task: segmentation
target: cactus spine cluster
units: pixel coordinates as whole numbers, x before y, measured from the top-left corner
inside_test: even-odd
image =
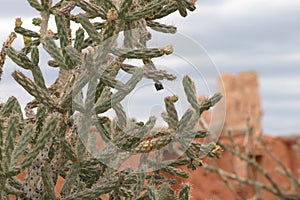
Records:
[[[194,129],[198,120],[203,112],[216,104],[222,96],[218,94],[199,103],[193,81],[186,75],[183,80],[184,90],[191,105],[180,119],[175,108],[176,96],[165,98],[166,111],[162,116],[168,124],[168,129],[161,131],[154,131],[156,117],[150,117],[146,123],[136,122],[129,122],[123,109],[121,102],[143,78],[152,79],[157,90],[163,89],[162,80],[173,80],[177,77],[155,67],[152,58],[164,56],[172,53],[174,48],[170,45],[156,48],[148,48],[147,43],[151,38],[148,27],[156,31],[171,34],[176,33],[176,27],[162,24],[158,20],[177,11],[185,18],[188,10],[195,11],[195,1],[188,0],[61,0],[54,4],[51,0],[28,0],[29,5],[40,13],[40,18],[33,18],[33,24],[40,27],[39,33],[22,27],[22,19],[16,19],[14,32],[6,42],[1,52],[0,77],[6,54],[18,67],[31,72],[33,78],[29,78],[20,71],[13,72],[12,76],[34,99],[25,106],[25,118],[16,97],[11,97],[0,106],[0,195],[2,199],[59,199],[64,200],[87,199],[175,199],[186,200],[189,196],[189,185],[184,184],[177,193],[170,186],[175,183],[166,174],[187,178],[189,173],[177,167],[184,166],[194,169],[201,165],[200,154],[213,152],[216,147],[213,143],[203,148],[201,144],[191,139],[206,137],[207,132]],[[52,57],[48,62],[49,67],[59,68],[58,79],[50,86],[46,85],[40,62],[40,46]],[[172,146],[175,141],[186,147],[186,152],[178,159],[172,162],[164,161],[162,151],[155,152],[155,159],[150,159],[151,152]],[[137,154],[141,154],[137,170],[129,167],[123,170],[117,170],[128,157]],[[17,34],[24,37],[24,47],[18,51],[10,45]],[[120,70],[132,76],[124,83],[116,78]],[[141,59],[144,65],[136,66],[124,63],[125,59]],[[96,137],[100,137],[107,145],[101,150],[97,150]],[[110,109],[114,110],[117,116],[114,120],[102,115]],[[49,29],[48,24],[52,16],[55,20],[56,32]],[[55,190],[58,178],[65,179],[60,191]],[[117,45],[117,38],[122,33],[124,37],[122,46]],[[79,24],[80,28],[73,33],[71,24]],[[86,98],[82,96],[84,86],[88,87]],[[96,134],[90,134],[92,126],[96,128]],[[26,174],[24,179],[16,178],[21,173]],[[146,164],[153,171],[143,170]],[[112,163],[114,167],[107,166],[105,162]],[[162,167],[156,167],[158,162]],[[186,140],[193,141],[186,144]],[[80,126],[76,120],[80,120]]]

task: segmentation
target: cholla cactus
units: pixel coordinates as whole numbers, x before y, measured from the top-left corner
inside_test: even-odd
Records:
[[[216,104],[222,96],[218,94],[202,102],[198,101],[194,84],[188,76],[184,77],[183,84],[187,99],[191,105],[180,119],[175,108],[176,96],[165,98],[166,111],[162,116],[168,124],[168,129],[155,131],[155,118],[151,116],[145,124],[140,122],[129,122],[122,107],[121,102],[143,78],[152,79],[157,90],[163,89],[162,80],[173,80],[177,78],[163,70],[157,69],[151,59],[171,54],[174,50],[171,45],[155,48],[147,48],[147,41],[152,39],[147,27],[160,32],[172,34],[176,32],[176,27],[162,24],[155,21],[177,11],[185,18],[188,9],[192,12],[195,8],[194,1],[184,0],[125,0],[121,1],[107,0],[62,0],[54,4],[49,0],[28,0],[29,4],[40,13],[40,18],[33,18],[33,24],[40,27],[40,31],[36,32],[23,27],[21,19],[16,19],[14,32],[5,44],[1,52],[0,74],[7,53],[12,61],[23,69],[31,71],[33,80],[26,76],[20,71],[13,72],[12,77],[35,99],[28,103],[25,109],[26,119],[24,117],[17,99],[12,97],[0,107],[0,196],[4,199],[9,199],[9,195],[13,195],[18,199],[62,199],[66,200],[79,199],[177,199],[176,194],[170,186],[175,182],[166,178],[165,173],[187,178],[190,174],[176,167],[185,165],[193,169],[202,165],[199,156],[204,152],[210,156],[216,147],[213,143],[204,148],[192,138],[205,138],[208,132],[196,130],[195,125],[203,112]],[[39,45],[53,58],[47,62],[50,67],[60,68],[56,82],[49,87],[46,86],[44,76],[39,64]],[[165,161],[161,150],[165,147],[170,147],[176,142],[183,146],[186,151],[180,158],[171,162]],[[141,154],[137,169],[129,168],[119,170],[120,166],[132,155]],[[24,46],[20,51],[10,46],[16,34],[24,36]],[[189,186],[184,184],[178,195],[179,200],[188,199]],[[133,58],[143,60],[144,67],[125,64],[124,60]],[[116,78],[120,71],[127,73],[132,77],[125,83]],[[54,16],[57,32],[52,31],[47,27],[51,16]],[[59,176],[65,180],[60,191],[55,191],[55,186]],[[111,109],[117,114],[116,119],[110,119],[102,114]],[[117,46],[117,37],[122,33],[124,37],[122,46]],[[75,22],[81,26],[74,35],[71,29]],[[98,149],[98,138],[105,142],[104,148]],[[19,180],[16,176],[21,173],[26,173],[25,180]],[[72,14],[75,8],[80,8],[81,14]],[[88,87],[85,99],[83,94],[85,85]],[[96,127],[95,134],[91,134],[91,127]],[[150,153],[155,151],[155,158],[151,159]]]

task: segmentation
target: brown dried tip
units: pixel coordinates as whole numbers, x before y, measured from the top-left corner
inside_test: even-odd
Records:
[[[194,4],[198,1],[196,0],[190,0],[191,3]]]
[[[154,19],[155,15],[156,14],[151,13],[153,14],[150,14],[146,17],[149,19]]]
[[[216,145],[214,149],[213,149],[211,153],[215,155],[217,158],[221,157],[224,151],[224,150],[221,146],[217,145]]]
[[[166,47],[165,45],[164,52],[167,56],[168,55],[173,53],[174,49],[172,45],[167,45]]]
[[[52,35],[55,33],[50,29],[48,29],[47,32],[47,34]]]
[[[22,23],[23,23],[21,19],[22,18],[16,18],[15,21],[15,27],[21,27]]]
[[[163,83],[157,82],[156,81],[155,86],[156,90],[158,91],[164,89],[164,88],[162,84]]]
[[[114,9],[110,9],[109,11],[108,9],[107,15],[108,16],[106,16],[108,21],[110,21],[118,19],[118,14],[116,10]]]

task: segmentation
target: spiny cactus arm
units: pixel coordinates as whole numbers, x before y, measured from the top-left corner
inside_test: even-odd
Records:
[[[154,126],[155,122],[155,118],[154,117],[150,117],[148,121],[145,125],[137,124],[130,128],[127,128],[116,135],[115,133],[110,133],[107,131],[109,135],[105,136],[105,137],[111,142],[106,145],[104,149],[99,152],[97,156],[99,158],[101,158],[101,160],[106,159],[112,159],[110,155],[117,155],[118,158],[114,158],[113,160],[117,160],[119,159],[121,163],[120,164],[126,160],[132,154],[128,153],[131,152],[133,153],[135,152],[131,149],[139,148],[138,147],[141,143],[142,139],[146,137],[149,132]],[[120,153],[120,149],[125,150],[130,152],[122,152],[124,151],[121,151]],[[145,139],[144,142],[149,140],[150,139]]]
[[[185,141],[181,142],[181,145],[184,147],[185,151],[185,155],[193,161],[194,160],[198,158],[200,154],[199,153],[201,149],[201,144],[199,143],[194,142],[190,142],[191,140],[190,138],[190,141],[186,142]],[[195,165],[191,163],[194,167],[198,167],[196,166]]]
[[[0,163],[3,163],[3,152],[4,136],[4,132],[5,134],[4,129],[4,122],[5,122],[4,118],[0,117],[0,161],[1,161]],[[0,164],[0,172],[2,168],[2,164]]]
[[[54,189],[54,184],[50,175],[50,172],[47,165],[45,166],[44,166],[42,170],[42,175],[41,173],[42,177],[43,183],[45,187],[46,193],[44,197],[46,196],[46,199],[52,200],[56,200],[57,199],[56,196]]]
[[[38,11],[42,11],[43,7],[42,6],[37,0],[27,0],[31,6],[32,7],[36,9]]]
[[[117,23],[116,20],[112,20],[105,22],[105,23],[102,29],[101,34],[101,38],[103,42],[102,46],[103,45],[107,50],[110,50],[117,38],[118,34],[121,30],[122,27],[121,24]]]
[[[154,186],[149,186],[147,191],[146,198],[147,199],[148,198],[152,200],[158,200],[158,196],[156,192],[156,190]]]
[[[52,0],[41,0],[41,4],[43,8],[43,10],[47,11],[48,12],[49,12],[52,4]]]
[[[105,27],[106,23],[104,22],[94,22],[92,23],[93,25],[96,29],[97,30],[99,30]]]
[[[83,48],[84,38],[84,29],[81,28],[77,29],[77,30],[75,34],[74,48],[79,52],[81,52],[82,48]]]
[[[76,2],[72,1],[64,2],[66,1],[60,1],[55,4],[55,5],[51,7],[51,13],[54,13],[55,15],[62,16],[66,16],[70,15],[70,13],[76,6]]]
[[[161,9],[158,12],[148,16],[146,19],[153,20],[162,18],[169,15],[170,14],[176,11],[177,11],[177,3],[174,1],[172,1],[169,3]]]
[[[59,37],[60,39],[60,48],[62,49],[62,53],[65,59],[65,62],[69,69],[70,68],[74,68],[75,66],[70,57],[66,52],[66,51],[65,47],[71,44],[71,33],[70,24],[68,20],[68,15],[63,16],[65,17],[55,15],[55,19]]]
[[[128,48],[133,49],[135,46],[136,41],[134,39],[134,33],[133,33],[135,30],[133,26],[133,23],[131,22],[126,22],[124,26],[125,26],[124,29],[124,39],[123,46],[124,48]]]
[[[88,113],[89,116],[92,111],[94,104],[94,100],[97,84],[97,79],[96,77],[92,77],[89,83],[88,84],[87,96],[85,102],[84,101],[85,112]]]
[[[143,60],[144,66],[145,64],[144,68],[152,70],[156,70],[156,68],[153,62],[150,58],[144,58]],[[158,91],[162,89],[163,89],[163,85],[162,84],[159,80],[155,78],[156,79],[153,79],[155,83],[156,90]],[[170,49],[167,51],[171,53],[173,52],[173,48],[170,44],[170,46],[166,46],[169,47],[166,49]]]
[[[101,77],[101,74],[99,79],[105,84],[105,85],[118,90],[121,91],[125,92],[129,90],[130,88],[125,84],[120,81],[113,79],[108,75],[102,75]]]
[[[128,93],[132,91],[140,80],[142,79],[143,75],[143,71],[142,69],[138,69],[135,74],[133,74],[131,78],[127,81],[125,85],[129,88],[129,90],[125,92],[121,91],[119,91],[112,95],[110,98],[103,102],[99,101],[98,100],[94,106],[94,109],[96,113],[102,113],[106,111],[111,108],[112,105],[119,102],[125,98]]]
[[[186,184],[183,184],[181,187],[179,194],[179,200],[188,200],[189,198],[189,196],[190,186]]]
[[[76,63],[77,65],[81,65],[82,63],[83,56],[82,55],[77,49],[79,48],[80,49],[79,47],[75,48],[70,45],[66,47],[65,50],[68,55],[72,61]]]
[[[158,135],[160,136],[156,137],[150,138],[142,141],[138,146],[134,148],[133,152],[140,153],[148,153],[154,149],[156,149],[158,150],[164,147],[170,143],[174,138],[167,132],[166,132],[161,135],[159,132]]]
[[[82,14],[79,14],[77,18],[80,23],[87,32],[91,39],[99,44],[100,44],[102,40],[101,39],[100,35],[96,29],[86,16]]]
[[[144,17],[149,15],[156,11],[156,10],[160,10],[163,6],[167,4],[169,2],[166,0],[156,0],[154,1],[142,8],[136,11],[129,13],[126,17],[125,15],[125,20],[131,21],[136,20],[138,20],[144,18]]]
[[[39,61],[39,51],[37,47],[38,46],[33,46],[31,50],[31,60],[33,65],[32,66],[31,70],[34,80],[38,86],[44,89],[46,89],[46,87],[44,77],[40,68],[38,65]]]
[[[185,2],[187,1],[185,0],[175,0],[177,4],[177,7],[179,12],[182,17],[186,17],[187,15],[186,6]]]
[[[2,108],[1,108],[0,112],[0,116],[7,118],[13,115],[15,115],[19,117],[20,121],[21,122],[23,123],[24,122],[23,115],[21,108],[21,106],[16,98],[12,96],[13,97],[9,97],[9,98]]]
[[[45,40],[44,47],[47,52],[54,58],[57,63],[58,61],[59,66],[63,69],[67,70],[72,68],[72,67],[67,65],[61,51],[57,46],[52,36],[47,36],[43,39]]]
[[[191,109],[187,109],[186,111],[181,118],[179,122],[178,131],[179,133],[183,133],[187,131],[192,129],[193,128],[193,124],[191,123],[189,123],[192,118],[194,114],[193,110]]]
[[[4,156],[3,153],[3,147],[4,141],[3,143],[4,131],[4,119],[2,118],[0,118],[0,196],[4,196],[4,190],[6,182],[6,178],[3,164],[4,163],[3,156]]]
[[[158,190],[158,194],[159,198],[157,199],[176,199],[176,195],[174,190],[171,187],[169,183],[165,182],[162,184],[161,184]]]
[[[15,147],[12,153],[10,164],[9,168],[11,168],[17,164],[17,163],[20,159],[22,155],[24,155],[25,150],[27,147],[32,135],[33,129],[33,125],[29,124],[24,128],[24,131],[19,139],[19,140],[15,146]]]
[[[122,129],[123,131],[126,128],[127,120],[126,114],[121,103],[116,103],[116,104],[112,106],[112,107],[115,112],[117,117],[117,121],[118,127]]]
[[[61,199],[63,200],[78,200],[76,199],[87,200],[94,199],[100,196],[100,195],[108,193],[117,188],[118,188],[119,184],[119,182],[117,179],[113,179],[113,180],[106,181],[106,180],[98,182],[97,185],[96,185],[90,189],[86,189],[77,193],[69,195],[64,198]]]
[[[40,36],[41,35],[37,33],[37,32],[29,30],[29,29],[24,28],[20,26],[16,26],[14,29],[15,32],[27,37],[39,38]]]
[[[111,138],[110,139],[110,135],[109,133],[106,129],[103,124],[104,124],[103,119],[104,118],[97,117],[99,116],[94,116],[93,120],[93,124],[96,128],[98,131],[102,139],[105,143],[109,142]],[[109,120],[110,119],[105,118],[104,119]]]
[[[161,169],[164,171],[172,175],[173,175],[184,178],[189,178],[189,173],[185,171],[175,167],[169,166],[166,167]]]
[[[45,147],[46,144],[53,135],[54,134],[56,129],[57,129],[57,124],[58,120],[56,117],[52,117],[44,128],[41,135],[40,135],[36,144],[26,156],[19,165],[13,166],[7,171],[7,175],[8,177],[13,176],[18,174],[31,164],[33,161],[44,147]]]
[[[65,94],[59,103],[62,108],[70,106],[72,102],[71,102],[73,97],[78,95],[82,88],[84,88],[89,81],[92,76],[92,75],[87,72],[88,71],[82,71],[77,78],[76,82],[74,84],[73,88],[71,90],[67,91],[67,94]]]
[[[8,120],[7,123],[6,136],[3,150],[5,154],[4,161],[4,167],[5,171],[7,171],[9,167],[11,160],[11,155],[15,147],[14,145],[17,135],[17,134],[20,124],[19,118],[16,116],[12,115]]]
[[[130,50],[122,49],[118,48],[112,49],[112,53],[117,56],[124,58],[131,58],[140,59],[151,58],[160,57],[166,54],[167,55],[171,54],[173,51],[172,47],[168,45],[164,48],[150,48],[144,49]]]
[[[22,182],[16,177],[11,177],[13,178],[9,178],[7,182],[7,185],[9,185],[14,188],[18,190],[20,190],[22,186]]]
[[[222,96],[222,94],[221,93],[217,93],[215,94],[211,97],[207,99],[202,102],[201,102],[199,110],[200,110],[200,113],[202,113],[212,107],[221,100]]]
[[[148,26],[152,29],[156,31],[164,33],[168,33],[175,34],[177,32],[177,28],[176,27],[171,25],[167,25],[157,22],[151,20],[147,20],[147,26]]]
[[[73,150],[70,144],[64,139],[59,139],[61,140],[56,140],[56,143],[58,143],[64,151],[66,154],[67,158],[74,162],[76,162],[78,159],[76,154]]]
[[[25,43],[24,41],[24,46],[21,50],[21,52],[27,55],[29,53],[30,53],[31,50],[35,45],[36,47],[40,45],[40,39],[34,39],[36,40],[29,41],[29,42],[25,44]]]
[[[19,71],[15,71],[12,75],[17,82],[29,93],[33,96],[40,102],[47,106],[47,107],[51,109],[55,108],[55,104],[53,100],[50,96],[47,90],[44,89],[40,87],[35,83],[24,75],[23,73]]]
[[[177,130],[179,124],[178,115],[174,104],[178,99],[179,98],[175,95],[171,97],[166,97],[164,100],[167,113],[163,113],[162,116],[164,119],[168,124],[169,128],[174,129],[172,130]]]
[[[9,200],[10,199],[8,195],[11,194],[15,195],[19,195],[20,193],[21,192],[17,189],[13,187],[9,184],[6,184],[4,188],[3,188],[6,194],[7,195],[2,195],[7,197],[4,199],[8,199]]]
[[[60,41],[60,47],[64,50],[65,47],[71,44],[71,39],[69,23],[67,21],[68,16],[67,15],[63,17],[64,16],[61,16],[55,15],[55,20],[58,34]],[[64,56],[64,51],[63,54]]]
[[[90,17],[95,18],[93,17],[98,17],[98,16],[102,18],[102,19],[106,19],[106,15],[107,11],[102,7],[97,5],[93,3],[82,0],[75,0],[75,1],[77,5],[78,6],[83,10],[87,12],[90,16]]]
[[[167,73],[167,71],[163,70],[150,69],[146,67],[143,67],[144,71],[144,77],[149,79],[156,80],[167,80],[171,81],[176,79],[176,76],[175,76],[171,74]],[[129,64],[121,63],[117,63],[117,65],[119,65],[123,71],[128,72],[126,73],[133,74],[135,72],[138,67]]]
[[[13,32],[12,32],[4,43],[0,53],[0,81],[2,77],[3,68],[5,61],[8,50],[9,50],[12,43],[15,39],[16,38],[16,34]]]
[[[186,76],[183,79],[183,84],[184,90],[186,94],[187,99],[188,101],[191,105],[196,111],[199,110],[200,105],[197,98],[196,93],[196,89],[194,83],[191,79],[190,77]]]
[[[45,106],[41,105],[37,108],[37,112],[35,117],[36,119],[34,129],[34,131],[31,136],[32,138],[32,142],[35,143],[36,143],[37,138],[38,140],[39,135],[42,131],[46,121],[45,120],[47,116],[47,110]]]
[[[79,173],[79,167],[77,163],[74,163],[68,173],[66,177],[65,176],[65,181],[60,192],[61,196],[64,197],[70,195],[71,195],[71,190],[73,186],[74,188],[74,183],[75,183]]]
[[[98,5],[103,7],[107,13],[110,9],[118,10],[117,9],[115,5],[116,2],[112,2],[111,0],[101,1],[103,0],[95,0]]]
[[[126,0],[128,1],[123,1],[121,6],[120,9],[119,14],[120,18],[126,17],[125,16],[130,10],[131,6],[133,2],[133,0]]]
[[[135,178],[136,182],[133,187],[134,197],[136,199],[140,196],[141,192],[145,190],[145,188],[144,184],[146,179],[146,175],[145,173],[138,173]],[[139,168],[140,172],[143,172],[141,171],[145,170],[143,166],[143,154],[140,159],[140,163]]]
[[[10,47],[12,48],[9,48],[8,53],[9,58],[13,60],[14,62],[15,63],[21,67],[28,70],[31,69],[31,68],[33,64],[30,60],[25,54],[21,52],[17,52],[14,48]]]
[[[18,53],[18,57],[23,64],[23,68],[26,69],[27,69],[31,70],[34,66],[34,64],[26,55],[22,53]]]

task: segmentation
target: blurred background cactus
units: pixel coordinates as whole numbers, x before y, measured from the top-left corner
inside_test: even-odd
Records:
[[[49,0],[28,0],[29,5],[40,13],[40,17],[33,19],[32,23],[41,28],[38,33],[22,26],[22,19],[17,17],[14,31],[5,42],[1,52],[0,72],[1,76],[6,55],[19,67],[32,73],[32,78],[24,75],[22,71],[14,71],[12,77],[35,99],[27,104],[23,112],[16,98],[12,97],[0,105],[0,195],[2,199],[105,199],[189,199],[189,185],[183,184],[180,191],[174,191],[171,185],[176,183],[167,174],[188,178],[189,174],[177,166],[185,166],[194,169],[201,165],[200,155],[207,155],[217,158],[220,154],[220,148],[213,143],[202,145],[193,138],[205,138],[208,134],[206,130],[197,130],[196,126],[199,118],[203,112],[216,104],[222,96],[217,94],[199,103],[193,81],[186,75],[182,82],[190,106],[180,118],[175,107],[178,96],[165,97],[165,111],[162,115],[168,125],[168,129],[160,130],[155,129],[155,117],[150,117],[146,123],[130,121],[120,103],[136,86],[144,78],[151,79],[157,91],[163,89],[163,80],[173,81],[176,77],[156,68],[151,58],[172,54],[173,50],[172,45],[148,49],[147,44],[151,37],[148,27],[156,31],[173,35],[176,31],[176,27],[156,21],[177,11],[184,17],[191,11],[195,10],[195,2],[191,0],[104,0],[63,0],[56,2]],[[59,68],[59,73],[55,82],[49,86],[45,83],[45,75],[40,66],[40,50],[45,50],[51,58],[48,62],[49,67]],[[186,151],[171,162],[164,157],[164,151],[173,152],[175,143]],[[140,155],[136,168],[132,167],[121,168],[128,158],[134,155]],[[17,35],[23,36],[24,47],[18,50],[10,46]],[[124,62],[130,59],[142,60],[143,66],[135,66]],[[130,78],[124,82],[118,79],[117,75],[122,72],[128,74]],[[104,114],[109,110],[115,111],[116,117],[112,119]],[[55,20],[56,30],[49,29],[48,24],[51,19]],[[63,184],[59,189],[57,183],[58,179],[63,180]],[[122,44],[117,45],[121,34]],[[25,178],[20,178],[20,174],[25,174]],[[79,27],[75,32],[73,27]],[[104,144],[100,148],[101,140]]]

